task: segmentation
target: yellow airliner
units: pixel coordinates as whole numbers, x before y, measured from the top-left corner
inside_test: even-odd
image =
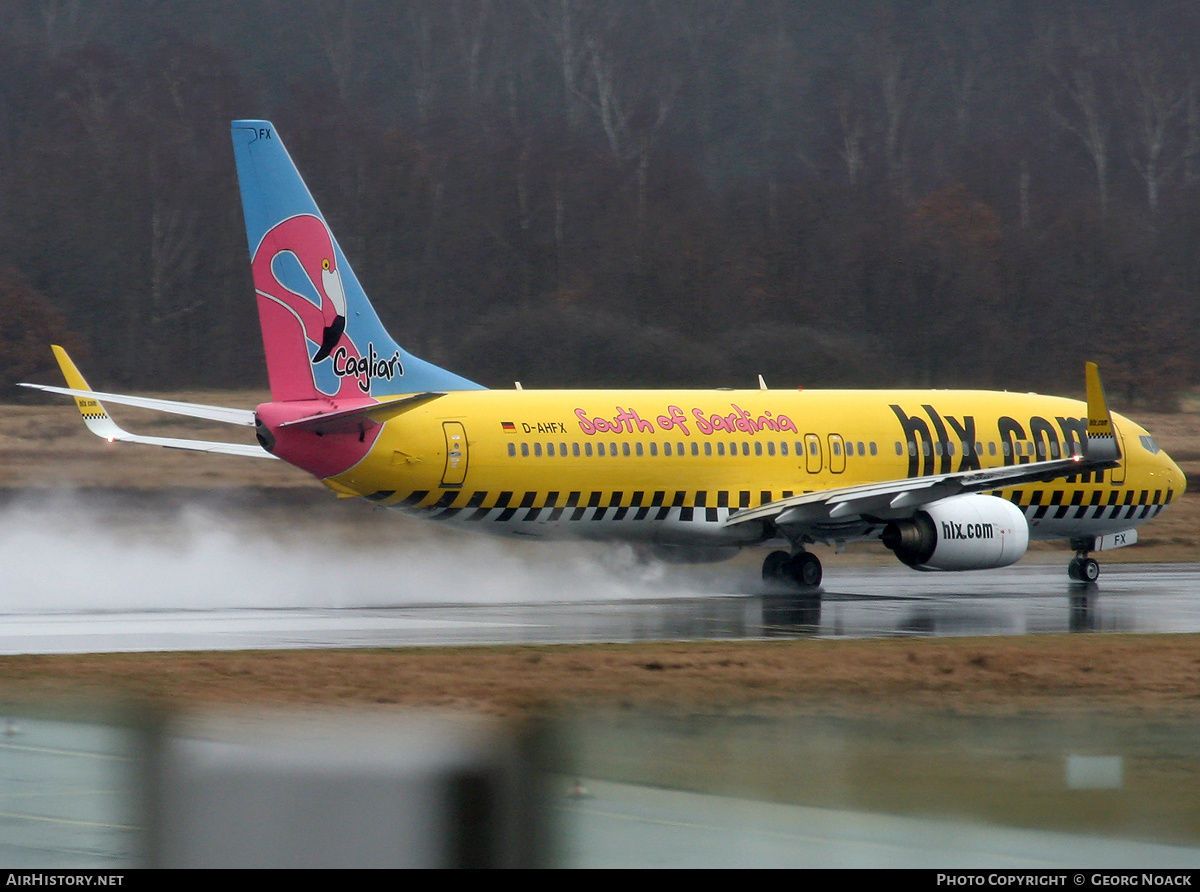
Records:
[[[1085,367],[1086,402],[1034,394],[936,390],[785,391],[755,390],[569,391],[490,390],[406,353],[385,331],[270,122],[234,121],[232,133],[272,399],[250,411],[92,391],[61,347],[54,348],[68,386],[25,385],[74,397],[88,427],[104,439],[284,460],[316,476],[334,492],[461,527],[529,537],[623,540],[643,543],[665,560],[721,560],[748,546],[782,543],[764,558],[763,578],[808,586],[820,584],[822,564],[805,546],[877,539],[907,565],[925,571],[999,568],[1021,559],[1031,539],[1065,539],[1076,554],[1067,571],[1074,580],[1094,582],[1100,569],[1090,553],[1134,544],[1139,527],[1184,493],[1185,477],[1144,428],[1108,409],[1096,365]],[[258,445],[139,436],[123,430],[107,415],[105,401],[255,427]]]

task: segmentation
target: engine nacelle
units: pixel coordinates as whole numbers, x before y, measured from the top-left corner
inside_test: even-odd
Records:
[[[997,568],[1013,564],[1025,554],[1029,540],[1029,528],[1024,514],[1011,502],[995,496],[968,494],[939,500],[927,505],[912,518],[889,523],[882,534],[882,541],[904,563],[916,569],[953,571]]]

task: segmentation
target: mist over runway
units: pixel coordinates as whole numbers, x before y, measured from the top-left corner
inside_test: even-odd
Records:
[[[149,493],[26,493],[0,506],[0,556],[6,579],[0,610],[0,654],[29,653],[541,643],[655,640],[981,635],[1063,632],[1200,632],[1200,566],[1189,564],[1107,565],[1098,586],[1069,583],[1062,564],[1023,563],[1001,570],[960,573],[918,573],[901,566],[863,567],[831,559],[819,596],[768,588],[757,578],[755,562],[686,566],[639,562],[630,548],[508,541],[463,535],[384,512],[333,503],[322,495]]]

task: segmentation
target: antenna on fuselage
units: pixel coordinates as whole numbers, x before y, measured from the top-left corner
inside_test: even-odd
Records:
[[[519,391],[523,390],[523,388],[520,382],[515,380],[514,384],[515,386],[515,390]]]
[[[764,391],[768,389],[768,388],[762,375],[758,373],[758,379],[759,389]]]

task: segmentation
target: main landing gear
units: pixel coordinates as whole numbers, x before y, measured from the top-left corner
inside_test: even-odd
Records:
[[[769,581],[786,581],[805,588],[814,588],[820,584],[823,573],[819,558],[813,554],[802,550],[791,554],[784,551],[774,551],[768,554],[764,560],[762,570],[763,579]]]
[[[1068,574],[1071,580],[1079,582],[1090,583],[1095,582],[1100,574],[1100,566],[1098,562],[1088,556],[1094,541],[1090,539],[1086,540],[1072,540],[1071,544],[1077,554],[1070,562],[1068,566]]]

